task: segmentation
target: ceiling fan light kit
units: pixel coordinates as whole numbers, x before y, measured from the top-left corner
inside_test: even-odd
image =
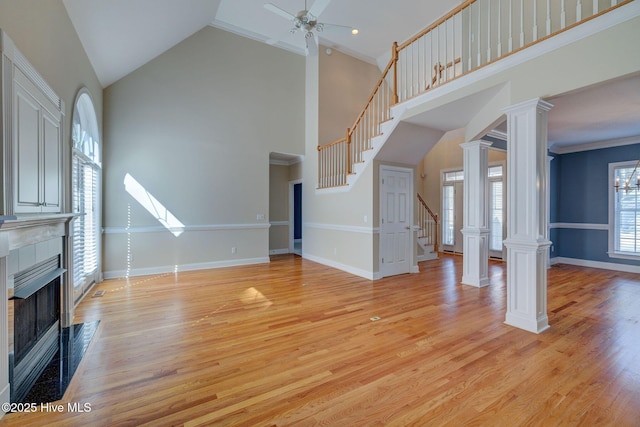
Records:
[[[318,17],[328,5],[331,0],[316,0],[308,10],[306,0],[305,0],[304,9],[294,14],[288,12],[272,3],[265,3],[264,8],[292,22],[293,24],[289,31],[294,34],[299,31],[303,31],[308,55],[317,55],[318,51],[318,41],[317,37],[319,32],[323,32],[325,29],[330,30],[346,30],[350,31],[352,35],[358,34],[358,29],[351,27],[342,25],[322,23],[318,21]]]

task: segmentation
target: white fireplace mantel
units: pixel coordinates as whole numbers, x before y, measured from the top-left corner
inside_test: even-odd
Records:
[[[73,315],[73,308],[72,257],[70,240],[72,236],[71,220],[80,214],[42,214],[29,216],[0,216],[0,293],[5,296],[0,299],[0,356],[4,360],[0,365],[0,403],[10,402],[10,393],[8,355],[9,350],[8,299],[13,291],[13,279],[15,274],[31,266],[56,255],[60,255],[61,267],[68,271],[62,275],[61,304],[61,327],[72,325]]]

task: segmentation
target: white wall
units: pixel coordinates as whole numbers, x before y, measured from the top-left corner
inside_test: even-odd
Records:
[[[273,151],[304,155],[304,57],[211,27],[207,27],[114,84],[105,90],[104,210],[106,276],[132,275],[164,271],[268,261],[269,240],[269,153]],[[125,189],[123,182],[127,173],[132,176],[187,228],[176,238]]]
[[[303,208],[303,256],[365,277],[371,277],[374,270],[374,243],[373,166],[369,166],[354,186],[346,193],[317,192],[317,146],[344,137],[346,131],[353,123],[365,104],[381,74],[377,67],[336,51],[329,57],[322,48],[319,57],[307,57],[307,118],[308,124],[306,144],[307,154],[304,161]]]

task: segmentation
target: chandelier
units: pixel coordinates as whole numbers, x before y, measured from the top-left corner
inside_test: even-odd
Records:
[[[635,185],[630,184],[640,165],[640,160],[638,160],[629,178],[625,180],[625,182],[623,186],[620,185],[620,178],[618,177],[616,178],[615,187],[617,193],[621,187],[625,192],[628,192],[635,188],[636,190],[640,190],[640,172],[638,176],[637,174]]]

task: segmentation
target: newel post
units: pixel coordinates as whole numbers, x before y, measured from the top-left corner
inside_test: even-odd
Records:
[[[398,81],[397,74],[398,52],[398,43],[394,41],[392,49],[393,71],[393,105],[398,104]]]

